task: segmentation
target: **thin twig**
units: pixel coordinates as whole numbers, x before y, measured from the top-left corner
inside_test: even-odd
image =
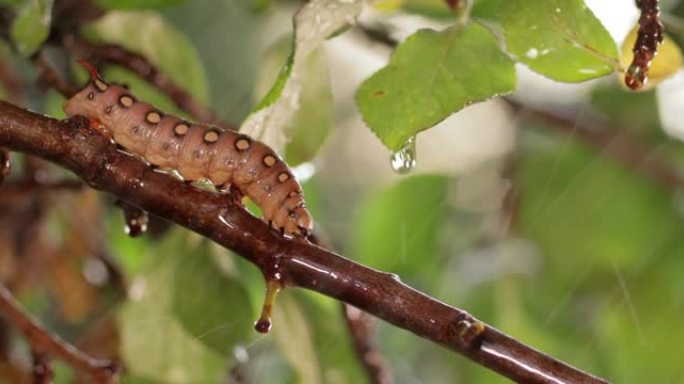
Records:
[[[74,35],[66,35],[62,40],[63,46],[73,54],[77,55],[97,64],[117,64],[129,69],[155,86],[164,93],[179,107],[200,121],[217,125],[226,129],[237,130],[237,126],[220,120],[216,114],[196,100],[193,96],[171,79],[160,71],[145,57],[118,45],[108,44],[96,45]]]
[[[54,374],[54,369],[51,361],[47,355],[41,352],[36,351],[32,351],[33,365],[32,373],[33,379],[33,384],[51,384]]]
[[[623,130],[607,127],[597,124],[579,122],[574,118],[567,118],[545,110],[522,104],[510,98],[503,98],[515,111],[524,111],[534,117],[549,123],[549,127],[577,137],[592,146],[600,150],[602,154],[619,162],[625,166],[655,181],[662,186],[671,190],[677,190],[684,187],[684,175],[656,151]]]
[[[76,191],[80,190],[85,186],[81,180],[68,180],[39,182],[35,181],[20,180],[13,182],[8,182],[0,185],[0,203],[5,204],[9,202],[25,199],[27,195],[62,191]]]
[[[10,292],[4,285],[0,283],[0,311],[9,322],[19,329],[29,342],[34,353],[47,354],[57,357],[77,370],[89,375],[96,384],[114,384],[118,382],[118,366],[111,361],[92,358],[42,327],[35,319],[23,310]]]
[[[342,307],[343,315],[352,339],[353,345],[368,376],[371,384],[391,384],[394,382],[386,361],[372,342],[372,336],[371,332],[375,329],[375,318],[363,311],[348,304],[342,303]]]
[[[153,214],[184,226],[239,254],[265,272],[277,270],[286,286],[310,289],[352,305],[388,322],[464,355],[474,361],[517,382],[534,383],[604,383],[604,381],[542,353],[479,321],[465,311],[440,302],[401,283],[395,275],[376,271],[302,240],[286,238],[236,204],[231,196],[197,188],[168,175],[154,171],[143,161],[118,151],[108,139],[88,127],[86,119],[80,118],[60,121],[22,109],[0,101],[0,145],[13,150],[34,154],[69,169],[93,187],[110,193]]]

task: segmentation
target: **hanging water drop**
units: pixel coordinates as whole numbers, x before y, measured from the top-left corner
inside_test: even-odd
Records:
[[[392,153],[390,160],[390,165],[394,171],[400,174],[406,174],[412,171],[416,164],[416,151],[415,136],[411,136],[398,151]]]
[[[10,169],[10,162],[9,153],[6,149],[0,148],[0,184],[4,179],[5,177],[9,175]]]
[[[122,200],[117,201],[117,203],[122,209],[124,216],[124,230],[127,235],[131,237],[136,237],[141,235],[146,232],[149,220],[147,212]]]
[[[272,325],[271,318],[272,311],[275,298],[278,293],[282,288],[281,283],[276,280],[267,280],[267,288],[263,306],[261,314],[259,319],[255,322],[254,327],[257,332],[267,334],[270,330]]]

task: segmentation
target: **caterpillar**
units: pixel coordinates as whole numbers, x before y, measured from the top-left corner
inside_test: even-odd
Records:
[[[658,52],[658,47],[663,41],[664,37],[663,30],[664,28],[660,18],[659,0],[636,0],[636,5],[640,9],[641,13],[639,24],[638,36],[633,48],[633,61],[626,71],[625,76],[625,85],[631,89],[638,90],[646,83],[648,72],[651,62]]]
[[[236,189],[256,203],[263,212],[263,219],[273,228],[286,235],[307,237],[312,229],[314,221],[306,208],[301,186],[283,160],[269,147],[263,143],[237,132],[199,123],[193,123],[165,113],[148,103],[139,101],[124,87],[106,82],[91,63],[79,61],[90,73],[92,79],[79,91],[64,104],[64,111],[68,117],[79,115],[89,118],[93,127],[101,130],[117,144],[130,153],[141,157],[152,165],[165,170],[175,170],[186,180],[208,179],[219,190]]]

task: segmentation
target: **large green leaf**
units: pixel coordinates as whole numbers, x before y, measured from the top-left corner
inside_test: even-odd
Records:
[[[96,0],[95,2],[100,6],[107,9],[143,9],[160,8],[175,5],[182,4],[185,0]]]
[[[330,79],[326,63],[321,50],[317,49],[306,58],[301,72],[299,76],[301,87],[299,107],[294,113],[290,121],[284,123],[284,131],[290,139],[285,148],[285,157],[289,165],[293,166],[312,159],[328,136],[332,123],[332,95],[330,89]],[[277,77],[283,61],[291,54],[291,39],[278,41],[264,57],[257,87],[263,89],[261,93],[265,93]]]
[[[299,105],[302,89],[302,78],[306,76],[308,58],[329,38],[348,26],[362,10],[364,4],[359,0],[314,0],[307,2],[293,17],[294,31],[292,50],[270,90],[257,105],[254,111],[241,126],[240,131],[263,141],[280,152],[284,148],[283,131],[286,126],[291,123],[295,112],[299,109]]]
[[[206,103],[208,99],[208,87],[203,68],[196,51],[190,41],[172,25],[166,22],[158,13],[150,11],[117,11],[107,13],[104,17],[87,27],[84,32],[87,37],[96,42],[117,44],[123,46],[132,51],[142,54],[166,74],[200,101]]]
[[[579,82],[606,75],[619,68],[617,47],[614,41],[601,23],[587,7],[582,0],[509,0],[502,2],[500,9],[500,20],[505,32],[507,48],[516,58],[533,70],[552,79],[567,82]]]
[[[15,20],[13,21],[11,29],[11,35],[19,51],[24,55],[28,56],[36,52],[48,37],[52,19],[52,12],[53,0],[25,0]]]
[[[165,383],[218,382],[225,371],[226,358],[206,347],[204,343],[195,336],[187,332],[180,321],[173,314],[173,295],[176,289],[192,290],[199,287],[177,286],[175,270],[180,258],[191,258],[195,256],[188,244],[187,232],[175,231],[170,234],[159,247],[151,250],[155,256],[156,262],[145,274],[135,277],[132,281],[130,291],[130,299],[122,309],[120,319],[123,357],[128,373],[134,376]]]
[[[362,206],[354,225],[352,254],[355,259],[372,267],[402,274],[406,273],[420,279],[418,270],[427,269],[440,262],[437,257],[439,230],[443,227],[448,205],[446,200],[449,189],[449,178],[441,175],[417,175],[402,180],[388,189],[371,196]]]
[[[309,383],[313,384],[322,383],[317,353],[314,347],[311,326],[299,304],[292,295],[292,292],[284,292],[278,298],[274,310],[273,320],[275,324],[274,326],[273,335],[280,350],[297,374],[301,383]]]
[[[522,200],[520,206],[520,223],[523,234],[538,243],[547,259],[550,275],[562,282],[573,281],[591,265],[597,271],[611,271],[615,266],[628,270],[639,265],[644,258],[651,257],[655,251],[654,245],[671,237],[670,229],[681,227],[682,223],[665,191],[638,173],[597,154],[590,148],[572,138],[559,139],[556,135],[531,135],[527,137],[530,148],[522,159],[520,184]]]
[[[221,271],[218,264],[212,259],[210,243],[204,241],[191,252],[181,257],[175,267],[175,281],[176,287],[173,298],[173,311],[186,330],[201,342],[214,350],[227,356],[231,355],[236,344],[246,341],[254,334],[252,326],[256,315],[248,294],[243,284],[234,276]]]
[[[418,31],[399,46],[392,56],[389,64],[366,80],[357,91],[356,100],[366,123],[387,147],[393,150],[399,150],[406,141],[417,133],[433,126],[453,113],[472,103],[512,91],[515,85],[514,63],[501,51],[494,36],[482,25],[474,23],[467,26],[455,26],[439,32],[428,30]]]

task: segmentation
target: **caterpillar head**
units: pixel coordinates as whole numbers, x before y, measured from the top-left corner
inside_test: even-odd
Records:
[[[290,233],[299,235],[306,237],[310,234],[313,227],[313,220],[309,212],[303,206],[299,206],[289,211],[285,225],[284,230],[286,233]]]
[[[109,84],[103,80],[95,67],[90,63],[80,60],[76,61],[85,67],[91,73],[91,81],[81,90],[67,101],[64,106],[64,110],[67,116],[71,116],[80,115],[88,117],[97,117],[97,108],[101,105],[95,99],[100,99],[98,96],[104,93],[112,87]]]

